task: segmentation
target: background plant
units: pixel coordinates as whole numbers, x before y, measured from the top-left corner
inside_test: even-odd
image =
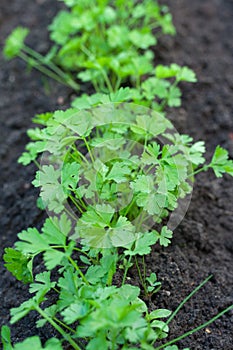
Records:
[[[134,0],[125,3],[121,1],[89,1],[64,1],[68,8],[59,12],[49,27],[54,45],[45,57],[29,47],[24,41],[29,32],[27,28],[17,27],[8,38],[4,50],[5,56],[10,59],[18,55],[31,66],[40,70],[54,79],[69,85],[75,90],[79,90],[79,86],[76,82],[76,75],[83,82],[91,81],[97,91],[113,91],[118,89],[123,81],[132,79],[132,83],[152,70],[153,53],[148,49],[156,43],[156,38],[161,32],[167,34],[175,34],[175,29],[172,23],[172,18],[166,6],[161,6],[156,2],[148,0],[141,4]]]
[[[44,56],[29,47],[24,41],[29,32],[26,28],[19,27],[14,30],[7,39],[4,49],[5,56],[9,59],[18,56],[25,60],[30,66],[38,69],[43,73],[60,82],[68,85],[75,91],[79,91],[81,86],[77,81],[92,85],[96,94],[84,94],[73,102],[73,106],[79,108],[83,105],[87,106],[89,98],[97,104],[110,95],[110,99],[114,102],[116,93],[118,101],[130,101],[150,107],[158,111],[162,112],[166,106],[177,107],[181,105],[181,91],[178,85],[181,81],[196,82],[195,73],[187,67],[181,67],[174,63],[169,66],[159,65],[154,69],[154,54],[150,47],[156,45],[158,36],[162,34],[175,34],[175,29],[172,23],[172,17],[166,6],[160,6],[156,1],[148,0],[141,4],[134,0],[125,3],[121,1],[63,1],[68,8],[61,11],[57,14],[49,27],[51,38],[54,44],[49,52]],[[119,95],[118,90],[124,83],[131,87],[127,95]]]
[[[157,1],[147,0],[141,4],[134,0],[126,2],[121,1],[63,1],[68,8],[59,12],[49,27],[51,39],[55,43],[45,57],[29,47],[24,42],[29,30],[21,27],[16,28],[8,38],[4,50],[5,56],[10,59],[18,55],[31,66],[40,70],[54,79],[67,84],[75,90],[79,90],[80,86],[76,82],[77,77],[83,82],[91,82],[96,91],[107,92],[112,92],[117,90],[123,82],[130,81],[135,86],[142,77],[152,71],[154,54],[149,47],[156,45],[157,38],[161,33],[175,35],[175,29],[172,23],[172,17],[166,6],[160,6]]]

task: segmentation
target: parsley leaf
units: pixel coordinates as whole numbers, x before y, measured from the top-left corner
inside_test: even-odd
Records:
[[[231,160],[229,160],[229,156],[228,151],[219,146],[217,146],[213,156],[210,164],[209,165],[213,170],[216,176],[218,177],[222,177],[223,173],[227,173],[232,176],[233,176],[233,161]]]
[[[172,238],[173,234],[173,232],[166,227],[168,226],[163,226],[161,231],[159,234],[157,231],[153,231],[154,234],[156,238],[156,241],[160,240],[159,241],[160,245],[166,247],[171,243],[170,238]]]

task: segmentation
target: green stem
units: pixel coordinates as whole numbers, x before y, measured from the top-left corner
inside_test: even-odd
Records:
[[[132,257],[132,256],[131,254],[128,260],[127,265],[125,269],[123,278],[122,283],[122,287],[125,283],[125,282],[129,268],[130,268]]]
[[[70,327],[57,318],[55,317],[53,317],[54,321],[55,321],[61,325],[72,333],[75,333],[75,330],[74,330]]]
[[[76,156],[83,160],[88,166],[89,164],[89,163],[85,156],[80,152],[73,146],[70,148],[72,149],[75,154],[76,152]],[[70,156],[76,161],[78,160],[76,159],[74,154],[70,153]],[[65,123],[64,126],[66,126]]]
[[[90,155],[91,160],[94,165],[95,162],[94,157],[93,156],[89,145],[85,137],[83,137],[83,140],[88,151]]]
[[[84,211],[83,209],[72,195],[70,193],[69,197],[73,203],[80,212],[81,213],[85,212]]]
[[[233,309],[233,303],[232,305],[225,309],[221,312],[208,321],[201,325],[191,330],[176,338],[166,343],[155,348],[155,350],[158,350],[163,349],[167,346],[171,345],[181,340],[206,327],[218,319],[226,313]]]
[[[70,212],[65,206],[64,208],[65,212],[74,220],[76,221],[77,219],[78,218],[74,216],[72,212]]]
[[[74,260],[70,257],[68,257],[68,258],[72,265],[77,271],[81,277],[84,283],[85,282],[88,286],[89,284],[89,283],[85,276],[82,272],[79,267]]]
[[[206,165],[202,167],[195,171],[189,175],[188,176],[188,177],[192,177],[196,175],[201,172],[206,171],[207,171],[207,170],[210,166],[211,165]]]
[[[143,279],[140,268],[138,262],[136,255],[135,257],[135,261],[138,272],[139,278],[144,289],[145,293],[146,295],[147,293],[147,289],[145,283],[145,281]]]
[[[45,319],[61,334],[63,338],[69,342],[72,347],[76,350],[81,350],[81,349],[76,342],[72,339],[70,335],[65,332],[56,322],[52,319],[37,305],[35,305],[35,308],[38,313]]]
[[[145,282],[146,279],[146,267],[145,260],[145,256],[142,257],[143,269],[143,278]]]
[[[115,92],[118,90],[121,84],[122,79],[120,78],[122,77],[118,76],[117,79],[114,90],[115,90]]]
[[[141,230],[141,226],[144,220],[145,220],[146,212],[141,211],[140,214],[142,214],[138,216],[136,226],[136,232],[139,232]]]
[[[136,197],[134,197],[126,208],[121,214],[121,215],[126,216],[131,209],[133,205],[134,205],[136,201]]]
[[[64,81],[59,78],[56,74],[52,72],[48,69],[40,65],[39,64],[34,58],[28,57],[25,53],[21,52],[20,54],[19,52],[19,57],[34,68],[38,70],[45,75],[46,75],[52,79],[62,84],[64,84]],[[31,60],[32,64],[30,62]]]
[[[36,60],[35,61],[41,62],[39,63],[44,66],[48,66],[59,78],[60,79],[61,77],[63,84],[65,83],[76,91],[78,91],[80,90],[80,86],[66,73],[63,71],[52,62],[47,60],[41,55],[40,54],[29,47],[25,45],[22,50]]]
[[[33,160],[34,164],[38,167],[39,170],[43,170],[42,169],[38,161],[37,160]]]
[[[161,335],[165,327],[170,323],[180,310],[188,301],[190,299],[212,278],[212,275],[210,275],[193,290],[178,306],[168,319],[164,325],[164,326],[160,331],[158,335],[159,336]],[[155,340],[153,343],[154,344]]]
[[[105,69],[101,69],[101,72],[105,82],[110,93],[113,93],[114,91],[114,90],[112,86],[111,82],[108,76],[104,70]]]

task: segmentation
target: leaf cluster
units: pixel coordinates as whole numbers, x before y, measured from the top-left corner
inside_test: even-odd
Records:
[[[116,348],[132,349],[132,346],[139,346],[143,349],[153,349],[152,343],[167,336],[169,330],[167,323],[159,319],[170,315],[169,310],[155,310],[149,313],[146,305],[140,297],[140,288],[126,284],[127,272],[135,262],[145,294],[150,297],[162,287],[154,272],[147,276],[143,258],[150,253],[153,246],[157,243],[165,247],[171,243],[172,233],[165,224],[169,216],[176,208],[180,200],[190,193],[192,181],[195,173],[212,168],[218,177],[225,172],[232,175],[232,161],[228,159],[227,151],[218,146],[210,163],[206,165],[204,156],[205,148],[204,142],[200,141],[194,143],[191,137],[173,132],[171,123],[163,116],[144,107],[119,103],[105,103],[102,99],[102,103],[91,109],[73,109],[37,116],[35,120],[41,124],[42,128],[31,129],[28,133],[31,140],[19,161],[24,164],[34,161],[42,154],[46,152],[46,164],[41,163],[32,184],[41,189],[40,195],[44,206],[50,211],[50,216],[45,222],[40,232],[33,227],[18,234],[19,239],[15,244],[15,249],[7,248],[4,257],[7,269],[18,279],[30,284],[30,293],[35,295],[17,308],[11,310],[11,323],[16,322],[32,310],[36,310],[42,317],[36,325],[40,327],[50,322],[64,338],[76,349],[82,349],[81,339],[86,339],[86,349],[95,349],[100,346],[105,349]],[[35,276],[33,274],[34,259],[38,255],[42,256],[45,271]],[[57,302],[44,309],[42,305],[51,290],[57,292]],[[119,269],[123,270],[122,287],[113,286],[114,276]],[[51,272],[58,269],[60,278],[56,281],[51,279]],[[122,98],[129,91],[123,89],[118,92],[118,98]],[[33,338],[32,342],[38,342],[38,338]],[[152,221],[148,227],[148,218]],[[159,141],[162,136],[163,144]]]

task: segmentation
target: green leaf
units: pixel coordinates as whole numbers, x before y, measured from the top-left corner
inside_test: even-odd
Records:
[[[22,342],[15,345],[13,349],[14,350],[33,350],[61,350],[63,349],[61,343],[59,339],[53,338],[50,339],[46,342],[44,348],[42,345],[39,337],[38,336],[34,336],[28,338]]]
[[[28,152],[23,152],[21,156],[18,159],[18,163],[25,165],[23,166],[29,165],[32,161],[36,159],[37,155],[37,153],[32,154]]]
[[[36,176],[32,183],[36,187],[41,187],[40,195],[43,201],[50,210],[56,213],[60,213],[64,208],[63,204],[68,195],[66,194],[62,185],[60,181],[61,171],[60,169],[56,169],[52,164],[42,166],[41,170],[37,171]]]
[[[153,177],[150,175],[138,175],[135,181],[134,181],[130,183],[130,187],[137,193],[141,194],[144,193],[149,194],[154,190],[154,186],[155,186]]]
[[[15,323],[25,316],[31,311],[35,309],[35,307],[36,303],[34,299],[28,299],[27,301],[23,302],[20,306],[16,308],[12,308],[10,311],[11,317],[10,323],[13,324]]]
[[[36,275],[35,280],[35,282],[30,284],[30,287],[29,292],[32,293],[36,293],[36,298],[39,300],[53,288],[55,287],[56,283],[50,281],[50,272],[48,271],[46,271]]]
[[[210,164],[209,165],[213,170],[216,176],[218,177],[222,177],[223,174],[226,173],[232,176],[233,176],[233,161],[231,160],[229,160],[229,156],[228,151],[223,148],[219,146],[216,147],[216,148]]]
[[[145,115],[137,115],[135,124],[130,126],[131,130],[135,133],[147,137],[147,138],[152,136],[155,137],[160,134],[164,132],[170,125],[169,121],[166,119],[161,115],[155,112],[151,115],[153,116]]]
[[[70,116],[65,122],[65,126],[77,134],[77,140],[79,136],[80,137],[85,137],[89,136],[93,126],[91,125],[93,124],[92,119],[93,119],[92,114],[88,111],[84,111],[80,112],[74,109],[69,110],[71,114]]]
[[[107,33],[106,32],[107,36],[108,43],[112,48],[123,47],[128,41],[128,29],[126,26],[122,25],[123,26],[116,25],[112,25],[112,26],[108,28]]]
[[[181,92],[179,88],[175,86],[171,86],[168,92],[167,101],[169,107],[179,107],[181,104]]]
[[[99,349],[104,350],[108,350],[110,345],[109,341],[107,341],[106,337],[104,333],[105,332],[100,332],[96,337],[90,340],[86,348],[86,350],[94,350]]]
[[[155,244],[157,240],[157,238],[154,234],[153,232],[147,232],[145,233],[139,233],[137,234],[137,238],[132,246],[130,250],[128,250],[124,251],[124,254],[133,256],[136,255],[140,255],[140,256],[148,254],[151,252],[151,246]]]
[[[142,83],[141,87],[142,87],[143,94],[147,100],[154,100],[155,98],[156,97],[160,97],[158,98],[163,99],[167,97],[168,93],[168,89],[170,85],[170,82],[152,77],[147,79]]]
[[[205,161],[205,157],[204,159],[203,154],[205,151],[205,143],[202,141],[201,141],[194,143],[189,149],[189,159],[193,164],[198,165],[203,164]]]
[[[11,332],[9,327],[5,325],[4,324],[1,328],[1,339],[3,346],[3,350],[13,350],[13,348],[11,344]]]
[[[191,82],[193,83],[197,81],[196,75],[195,74],[190,68],[186,67],[182,67],[178,74],[177,75],[177,80],[180,81],[184,81]]]
[[[113,247],[123,247],[134,241],[135,238],[134,233],[135,228],[134,227],[127,219],[126,217],[120,216],[115,224],[112,225],[108,232],[112,243]]]
[[[64,251],[57,250],[55,246],[53,250],[53,245],[58,245],[58,249],[64,247],[64,250],[66,250],[66,242],[67,236],[70,231],[71,227],[71,222],[67,218],[66,214],[63,213],[59,219],[55,217],[46,219],[45,223],[42,229],[42,234],[35,228],[30,228],[27,230],[25,230],[18,234],[20,241],[17,241],[15,245],[17,250],[18,250],[24,254],[36,255],[44,251],[44,261],[46,266],[49,270],[60,264],[67,253]]]
[[[130,89],[129,87],[124,87],[126,88],[121,87],[120,89],[113,93],[110,93],[110,101],[115,103],[118,102],[122,102],[127,101],[131,98]]]
[[[159,157],[160,149],[160,145],[155,142],[154,142],[150,144],[145,148],[144,154],[143,152],[141,159],[143,163],[148,165],[151,164],[159,164],[158,155]]]
[[[160,235],[158,232],[154,230],[153,232],[155,235],[155,236],[159,242],[161,246],[167,247],[171,242],[170,238],[172,238],[173,234],[173,232],[166,227],[168,226],[163,226]]]
[[[79,174],[80,166],[78,163],[74,162],[70,163],[65,163],[62,168],[61,173],[61,183],[65,191],[70,189],[75,189],[77,185],[79,178]]]
[[[197,80],[195,74],[192,70],[187,67],[181,67],[178,65],[174,63],[169,66],[160,65],[156,66],[155,73],[157,78],[161,79],[168,78],[176,77],[176,79],[179,83],[179,81],[196,82]]]
[[[16,249],[23,253],[24,254],[37,254],[48,249],[49,245],[45,237],[39,233],[39,231],[35,228],[28,228],[27,230],[23,230],[22,232],[18,234],[18,238],[21,240],[15,243]]]
[[[136,30],[132,30],[129,34],[129,38],[132,43],[137,47],[144,50],[151,46],[155,45],[156,43],[156,37],[150,33],[149,32],[145,33],[141,30],[135,29]]]
[[[6,41],[3,52],[4,52],[4,54],[7,59],[11,59],[19,55],[24,46],[24,41],[29,32],[30,31],[26,28],[20,27],[16,27],[8,37],[6,40]]]
[[[65,323],[70,324],[78,320],[83,318],[89,313],[90,307],[88,303],[82,300],[78,301],[77,301],[61,312],[62,317],[63,316]]]
[[[150,193],[138,193],[136,197],[136,203],[145,210],[151,215],[161,215],[161,213],[165,207],[166,203],[167,195],[161,193],[157,193],[154,189],[154,191]]]
[[[149,284],[147,288],[148,292],[153,292],[153,293],[157,292],[160,288],[161,286],[161,282],[158,282],[157,277],[158,276],[154,273],[151,273],[149,277],[146,278],[146,280],[148,283]]]
[[[123,162],[115,162],[112,167],[110,171],[106,177],[107,180],[112,180],[116,182],[117,183],[125,182],[128,178],[128,175],[130,175],[131,171],[130,167],[126,164]]]
[[[42,228],[43,237],[49,244],[66,246],[66,243],[67,237],[70,232],[71,228],[71,222],[67,217],[67,216],[64,212],[59,218],[55,216],[46,219],[44,224]]]
[[[73,238],[81,237],[85,245],[98,248],[109,248],[113,247],[122,246],[134,240],[134,228],[132,224],[124,217],[119,217],[117,221],[112,221],[114,213],[114,209],[109,205],[97,205],[94,207],[89,207],[87,211],[83,214],[76,227],[77,234]]]
[[[66,255],[64,252],[58,250],[52,249],[48,250],[46,250],[43,256],[44,261],[45,265],[48,270],[52,270],[54,268],[59,265],[62,265],[62,262]]]
[[[25,283],[32,282],[33,278],[32,273],[32,268],[30,262],[31,258],[23,253],[12,248],[5,248],[5,253],[3,256],[5,263],[4,267],[5,266],[17,279],[22,281]]]
[[[147,319],[151,321],[152,320],[162,318],[166,318],[171,315],[172,312],[170,310],[164,309],[159,309],[155,310],[148,314]]]

